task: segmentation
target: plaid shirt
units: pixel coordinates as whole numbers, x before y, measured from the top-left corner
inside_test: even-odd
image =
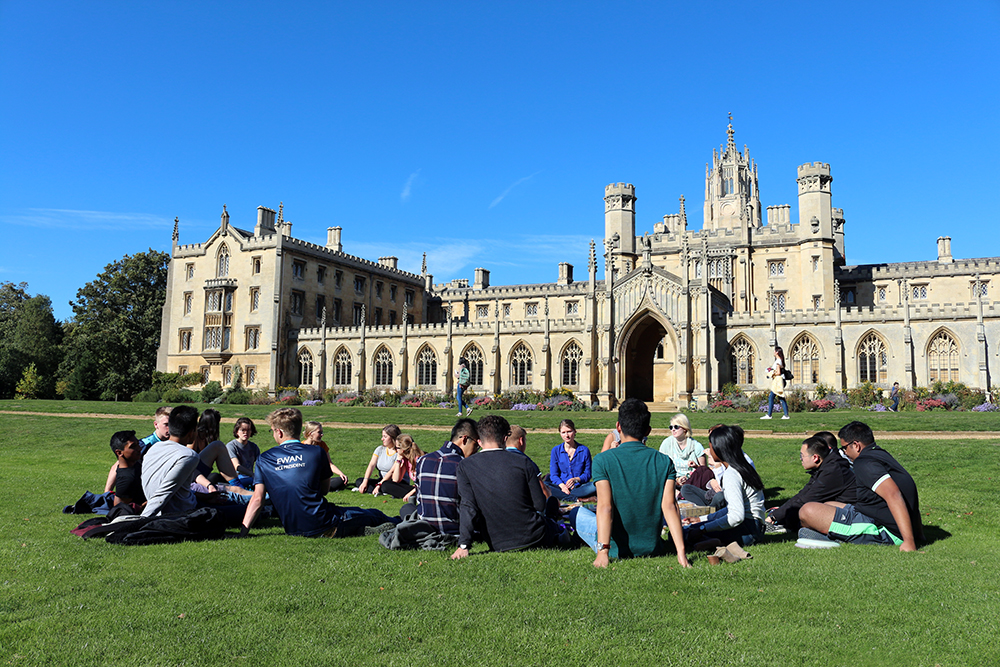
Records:
[[[447,441],[439,450],[420,457],[416,463],[417,499],[417,507],[420,518],[428,522],[441,533],[457,535],[459,531],[459,496],[457,478],[457,467],[464,457],[459,447]]]

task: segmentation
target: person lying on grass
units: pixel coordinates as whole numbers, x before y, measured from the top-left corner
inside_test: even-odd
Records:
[[[316,445],[323,449],[329,457],[329,446],[323,440],[323,427],[321,423],[317,421],[308,421],[303,425],[302,438],[302,443]],[[348,478],[331,460],[330,468],[333,475],[331,478],[330,492],[334,492],[347,488]]]
[[[853,462],[853,470],[856,481],[857,501],[851,505],[839,502],[807,502],[798,512],[803,527],[799,532],[799,540],[795,545],[804,548],[825,548],[843,542],[890,545],[898,546],[900,551],[916,551],[917,543],[924,541],[917,489],[913,478],[890,454],[878,446],[869,426],[859,421],[853,421],[840,429],[838,435],[843,450]]]
[[[161,406],[154,412],[154,432],[150,435],[140,441],[139,455],[141,461],[141,456],[145,453],[152,444],[167,440],[169,436],[168,423],[169,415],[171,410],[171,406]],[[116,477],[119,465],[117,460],[112,465],[109,471],[104,492],[107,493],[115,490],[116,486]]]
[[[477,427],[482,452],[461,461],[456,469],[460,499],[460,523],[459,546],[450,558],[457,559],[468,557],[473,540],[474,530],[479,527],[489,548],[494,551],[504,551],[569,545],[570,534],[553,519],[543,513],[546,508],[546,500],[537,481],[540,469],[529,457],[505,449],[505,441],[511,430],[507,420],[497,415],[488,415],[479,420]],[[556,506],[551,510],[558,513],[558,500],[550,499]]]
[[[135,435],[135,431],[119,431],[114,434],[110,441],[110,447],[118,459],[116,477],[114,505],[125,504],[134,504],[141,507],[146,504],[146,498],[142,488],[141,479],[141,444]]]
[[[267,493],[285,531],[289,535],[309,537],[348,537],[363,534],[373,534],[391,529],[399,520],[394,520],[378,510],[336,506],[326,500],[332,474],[328,455],[321,448],[299,442],[302,426],[302,414],[297,408],[280,408],[267,417],[276,446],[263,453],[257,461],[254,478],[254,491],[245,511],[240,536],[246,537],[256,520]]]
[[[620,445],[594,456],[593,471],[597,494],[597,508],[596,513],[585,506],[571,511],[570,518],[578,536],[596,552],[594,567],[606,568],[611,558],[624,558],[665,555],[669,546],[660,536],[664,520],[668,527],[677,555],[677,561],[684,568],[690,567],[686,554],[679,512],[675,496],[676,472],[670,457],[646,447],[643,441],[650,432],[650,413],[644,402],[630,397],[620,405],[616,428],[620,435]]]

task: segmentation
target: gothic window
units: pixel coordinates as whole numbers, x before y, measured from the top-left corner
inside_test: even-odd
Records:
[[[220,312],[222,309],[222,292],[217,290],[215,291],[211,291],[206,294],[206,312]]]
[[[819,257],[817,256],[813,256],[812,259],[812,270],[813,272],[817,272],[819,268]]]
[[[476,306],[476,314],[477,318],[483,319],[484,318],[488,318],[489,314],[489,306],[481,304]]]
[[[187,351],[191,349],[192,334],[192,330],[180,330],[180,343],[179,347],[181,351]]]
[[[988,297],[988,281],[980,281],[977,286],[975,283],[973,286],[973,297],[976,298],[980,297],[984,298],[984,299]]]
[[[334,361],[334,385],[351,385],[352,363],[350,353],[345,349],[342,348],[335,356]]]
[[[583,356],[582,349],[574,342],[568,345],[565,349],[562,356],[562,386],[572,387],[579,385],[580,373],[580,367]]]
[[[224,308],[225,312],[232,312],[233,308],[233,299],[234,295],[232,291],[227,291],[224,296]]]
[[[365,288],[365,278],[361,276],[355,276],[354,281],[354,289],[356,293],[363,293]]]
[[[233,370],[231,366],[224,366],[222,370],[223,380],[223,386],[230,386],[233,381]]]
[[[343,277],[343,272],[338,269],[335,273],[335,286],[338,290],[342,287]]]
[[[201,366],[200,370],[202,377],[202,384],[207,384],[210,379],[210,366]]]
[[[257,370],[255,366],[245,366],[245,384],[249,386],[255,385],[257,381]]]
[[[740,337],[733,342],[730,349],[731,375],[732,380],[738,384],[748,385],[754,383],[754,361],[755,355],[753,346],[746,338]]]
[[[425,346],[418,355],[417,360],[417,384],[420,386],[432,386],[436,385],[437,368],[437,360],[434,351],[429,347]]]
[[[354,326],[361,326],[363,322],[363,304],[357,303],[353,303],[353,322]]]
[[[376,353],[374,359],[374,384],[384,386],[392,384],[393,364],[391,353],[385,347],[381,347]]]
[[[205,349],[220,349],[222,345],[222,331],[221,327],[205,327],[204,346]]]
[[[768,263],[769,276],[773,277],[783,277],[785,274],[785,263],[782,259],[782,261],[772,261]]]
[[[786,302],[786,293],[773,293],[772,296],[772,308],[777,312],[785,312]]]
[[[325,266],[318,266],[317,271],[317,281],[318,285],[323,285],[325,281],[325,277],[327,269]]]
[[[408,307],[413,307],[414,303],[415,294],[413,290],[405,290],[405,302]]]
[[[867,335],[861,342],[858,349],[859,382],[883,383],[887,381],[888,354],[884,341],[874,332]]]
[[[800,383],[816,384],[819,380],[819,349],[814,339],[807,335],[797,340],[792,346],[790,352],[792,372],[796,381]]]
[[[848,290],[846,293],[846,300],[847,304],[851,305],[855,303],[855,294],[853,290]]]
[[[316,295],[315,312],[315,317],[318,323],[320,322],[323,316],[326,306],[325,295]]]
[[[314,369],[313,358],[311,354],[307,349],[303,349],[298,358],[300,369],[300,385],[311,385],[313,382]]]
[[[566,302],[566,312],[567,316],[574,316],[579,314],[579,302],[574,301],[572,302]]]
[[[506,318],[510,318],[511,314],[511,305],[509,304],[504,304],[503,307],[503,317]]]
[[[250,293],[250,311],[256,311],[259,309],[260,297],[260,292],[259,288],[251,288]]]
[[[377,326],[381,326],[382,324],[383,309],[380,307],[376,307],[374,310],[374,324]]]
[[[918,285],[912,287],[912,298],[916,300],[923,300],[927,298],[927,285]]]
[[[260,327],[248,327],[246,330],[246,350],[255,350],[259,348],[260,342]]]
[[[187,292],[184,294],[183,307],[183,311],[184,315],[189,315],[191,312],[193,304],[193,292]]]
[[[384,283],[381,281],[377,281],[375,284],[375,294],[377,298],[382,298],[383,289]]]
[[[941,331],[933,338],[928,349],[929,382],[959,382],[959,349],[956,341],[948,332]]]
[[[887,299],[887,288],[883,286],[877,288],[877,296],[879,303],[884,303]]]
[[[293,263],[292,271],[293,275],[293,279],[298,280],[304,280],[305,276],[306,266],[305,262],[295,260]]]
[[[187,263],[186,268],[185,275],[187,280],[193,279],[195,271],[195,267],[193,263]]]
[[[290,306],[292,314],[300,316],[303,315],[304,307],[304,293],[297,291],[291,291],[291,302]]]
[[[700,260],[696,260],[694,265],[695,273],[695,278],[699,280],[702,276],[702,264]]]
[[[220,278],[227,277],[229,272],[230,254],[227,246],[223,245],[219,251],[217,262],[217,277]]]
[[[395,285],[390,285],[390,301],[395,302],[397,298],[397,286]]]
[[[470,378],[470,385],[475,386],[482,386],[484,375],[484,358],[483,353],[479,347],[475,345],[471,345],[465,352],[463,356],[465,357],[469,364]]]
[[[510,364],[511,372],[511,384],[514,386],[521,386],[530,385],[532,378],[532,356],[530,351],[524,343],[520,343],[511,351],[511,360]]]
[[[538,303],[530,303],[525,305],[526,311],[526,317],[536,317],[538,314]]]
[[[821,306],[821,301],[822,297],[817,295],[813,297],[813,309],[817,311],[820,310]]]
[[[251,259],[252,265],[252,274],[256,275],[261,273],[261,257],[255,257]]]
[[[655,354],[654,359],[657,360],[663,360],[665,357],[664,343],[665,339],[661,339],[657,345]]]

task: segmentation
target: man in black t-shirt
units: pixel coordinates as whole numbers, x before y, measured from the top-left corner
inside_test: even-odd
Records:
[[[121,431],[116,433],[111,437],[110,446],[118,460],[115,484],[115,497],[114,504],[133,503],[140,506],[145,504],[146,500],[141,481],[142,445],[135,435],[135,431]]]
[[[836,542],[871,543],[898,546],[901,551],[915,551],[923,536],[917,489],[913,478],[890,454],[876,445],[872,431],[865,423],[854,421],[842,428],[838,435],[841,441],[841,448],[852,461],[857,490],[857,502],[850,504],[833,502],[804,504],[800,510],[799,517],[804,528],[800,530],[798,547],[821,546],[823,536]]]

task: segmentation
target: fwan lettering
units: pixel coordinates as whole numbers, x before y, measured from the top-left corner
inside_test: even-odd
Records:
[[[279,457],[275,463],[279,466],[289,464],[289,463],[300,462],[304,460],[304,456],[300,455],[295,456]]]

